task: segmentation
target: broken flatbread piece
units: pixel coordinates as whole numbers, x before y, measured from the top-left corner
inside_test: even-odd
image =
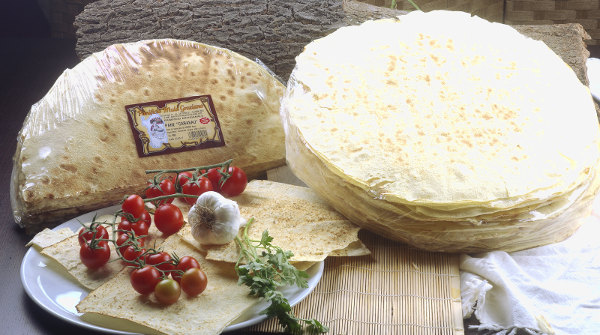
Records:
[[[76,234],[75,232],[68,228],[64,228],[56,230],[46,228],[34,236],[32,240],[26,244],[26,248],[27,247],[33,246],[38,252],[44,248],[48,247]]]
[[[251,239],[260,240],[263,230],[268,230],[269,235],[273,237],[273,244],[293,252],[294,256],[290,261],[297,262],[318,262],[333,254],[346,255],[366,255],[370,253],[358,238],[359,227],[353,224],[330,207],[309,188],[262,180],[252,180],[241,195],[231,198],[238,203],[242,217],[253,220],[248,232]],[[236,262],[239,254],[238,248],[234,241],[224,245],[214,246],[207,246],[201,245],[192,237],[190,227],[186,227],[178,233],[185,241],[207,252],[206,259],[229,262]]]
[[[259,300],[249,296],[249,291],[247,287],[238,285],[236,273],[232,264],[219,262],[207,262],[199,251],[186,243],[182,243],[181,238],[177,235],[173,235],[164,242],[163,246],[166,251],[175,253],[181,256],[189,255],[197,259],[208,278],[208,286],[203,293],[195,297],[189,297],[184,292],[176,303],[167,306],[159,303],[153,295],[143,296],[137,293],[131,286],[129,278],[130,269],[125,269],[112,279],[92,292],[77,305],[78,312],[84,313],[81,319],[114,329],[118,324],[113,322],[117,319],[130,326],[122,330],[148,333],[152,330],[159,333],[205,335],[220,334],[224,328],[250,307],[254,306]]]
[[[65,272],[73,279],[85,288],[92,290],[98,287],[118,273],[122,269],[126,266],[123,262],[118,259],[118,255],[114,249],[112,244],[109,244],[111,248],[111,255],[108,263],[99,269],[91,271],[81,262],[79,254],[80,248],[77,234],[73,235],[56,243],[43,248],[40,253],[57,262],[49,265],[61,272]],[[158,247],[164,239],[161,232],[153,224],[146,239],[146,245]],[[95,220],[101,222],[112,222],[114,216],[110,215],[105,215]],[[111,235],[110,226],[107,229]]]

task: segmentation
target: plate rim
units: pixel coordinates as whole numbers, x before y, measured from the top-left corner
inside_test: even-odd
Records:
[[[46,258],[31,245],[24,255],[21,262],[19,272],[21,283],[26,294],[33,302],[54,317],[58,318],[66,322],[80,327],[111,334],[128,335],[136,335],[136,333],[104,327],[93,324],[81,319],[80,314],[73,313],[68,316],[62,314],[49,303],[43,302],[32,287],[31,279],[28,280],[27,276],[28,266],[32,266],[32,262],[31,258],[36,256]],[[289,304],[293,307],[309,295],[320,281],[324,270],[324,260],[316,263],[308,270],[309,274],[314,271],[314,275],[308,277],[308,288],[298,290],[298,292]],[[95,215],[112,214],[119,208],[119,205],[114,205],[85,213],[62,223],[53,228],[55,231],[62,228],[68,228],[73,231],[71,226],[80,221],[90,220]],[[222,332],[228,332],[245,328],[259,323],[267,319],[266,315],[259,314],[248,319],[234,324],[228,325]],[[61,276],[61,278],[77,286],[87,295],[90,291],[69,279]],[[41,271],[55,271],[49,268]],[[53,300],[49,297],[46,297],[47,300]],[[91,218],[86,219],[87,215]]]

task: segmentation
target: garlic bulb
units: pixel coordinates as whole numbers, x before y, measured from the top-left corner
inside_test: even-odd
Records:
[[[203,193],[199,196],[196,202],[190,209],[188,215],[188,219],[193,237],[202,244],[225,244],[233,240],[238,233],[239,228],[243,221],[240,214],[239,208],[236,202],[226,198],[216,192],[211,191]]]

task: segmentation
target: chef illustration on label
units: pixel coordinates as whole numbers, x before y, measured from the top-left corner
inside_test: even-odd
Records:
[[[156,149],[161,148],[164,143],[168,143],[168,136],[165,124],[162,118],[159,114],[153,114],[148,117],[140,116],[142,125],[146,127],[148,131],[150,141],[149,146]]]

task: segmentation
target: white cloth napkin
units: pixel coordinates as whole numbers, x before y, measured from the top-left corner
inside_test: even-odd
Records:
[[[573,236],[562,242],[554,244],[511,253],[495,251],[476,255],[461,255],[461,290],[464,318],[469,318],[473,312],[481,324],[477,329],[499,334],[516,334],[519,329],[523,332],[534,334],[600,334],[600,197],[597,197],[592,214]]]

